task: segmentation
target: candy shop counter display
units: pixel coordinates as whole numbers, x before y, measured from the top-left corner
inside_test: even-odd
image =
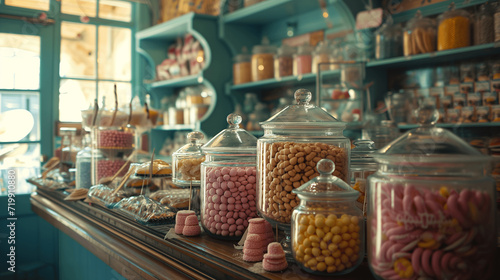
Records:
[[[320,276],[307,273],[291,260],[287,259],[289,267],[279,272],[270,272],[263,269],[263,262],[250,262],[244,261],[242,246],[238,247],[238,240],[232,240],[216,239],[209,236],[202,231],[200,235],[191,237],[175,233],[174,224],[157,225],[140,223],[119,211],[102,206],[97,203],[90,203],[79,200],[75,201],[64,200],[69,195],[61,190],[51,190],[40,187],[32,194],[31,203],[33,211],[54,226],[72,238],[115,270],[121,273],[128,279],[163,279],[167,278],[186,279],[325,279]],[[365,261],[355,271],[336,279],[374,279]]]

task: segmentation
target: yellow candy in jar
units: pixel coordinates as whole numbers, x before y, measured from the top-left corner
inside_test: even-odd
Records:
[[[351,267],[359,259],[360,243],[360,229],[358,217],[345,214],[339,217],[333,214],[331,214],[326,217],[320,213],[315,215],[302,215],[297,218],[301,225],[297,229],[297,235],[301,237],[294,240],[293,248],[296,258],[306,267],[314,271],[326,272],[328,273],[339,272]],[[329,231],[325,233],[325,225],[328,225]]]
[[[462,16],[454,16],[442,20],[439,25],[438,30],[438,51],[463,47],[470,46],[471,36],[470,25],[470,21],[468,17]]]

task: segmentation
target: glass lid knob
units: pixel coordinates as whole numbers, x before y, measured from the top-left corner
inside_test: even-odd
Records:
[[[374,141],[367,139],[358,139],[354,141],[353,142],[353,143],[356,149],[357,148],[370,149],[374,149]]]
[[[241,116],[237,114],[232,113],[227,116],[227,121],[229,125],[229,128],[238,128],[242,121],[242,117]]]
[[[202,133],[198,131],[193,131],[195,132],[190,132],[187,136],[188,141],[192,143],[196,143],[202,140],[204,137],[203,133]]]
[[[294,95],[295,101],[296,99],[297,104],[302,105],[308,105],[312,98],[312,94],[309,90],[305,89],[299,89],[295,91]]]
[[[317,164],[317,170],[320,174],[322,176],[327,176],[331,175],[334,171],[335,169],[335,165],[333,161],[328,159],[321,159]]]
[[[439,118],[439,113],[434,104],[434,103],[430,102],[426,102],[424,101],[422,105],[415,111],[416,119],[417,123],[421,126],[434,126],[437,122]]]

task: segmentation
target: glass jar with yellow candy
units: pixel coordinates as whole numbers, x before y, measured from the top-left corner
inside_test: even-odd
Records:
[[[453,4],[450,10],[445,12],[438,17],[438,32],[437,47],[438,51],[457,48],[466,47],[471,45],[471,20],[470,15],[467,11],[463,10],[455,10]]]
[[[341,179],[332,175],[335,169],[335,163],[328,159],[323,159],[318,162],[316,167],[320,175],[311,180],[293,191],[300,199],[300,205],[295,208],[292,214],[292,253],[296,262],[304,271],[325,276],[331,276],[347,274],[360,265],[364,256],[364,241],[365,231],[363,213],[355,204],[359,194]]]

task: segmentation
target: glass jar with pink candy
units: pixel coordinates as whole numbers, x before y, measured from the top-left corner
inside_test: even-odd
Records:
[[[201,163],[201,223],[206,233],[214,238],[240,240],[248,226],[249,220],[258,216],[256,202],[256,152],[257,138],[240,127],[242,119],[240,115],[231,114],[227,116],[228,128],[223,130],[202,146],[202,150],[205,155],[205,161]]]
[[[495,251],[497,247],[495,219],[495,191],[493,179],[485,175],[490,166],[490,160],[457,136],[445,129],[435,127],[439,114],[435,108],[429,105],[425,105],[417,110],[417,119],[421,126],[408,132],[380,150],[373,156],[379,165],[377,172],[368,177],[368,217],[367,222],[368,258],[371,271],[378,279],[491,279],[493,268]]]

